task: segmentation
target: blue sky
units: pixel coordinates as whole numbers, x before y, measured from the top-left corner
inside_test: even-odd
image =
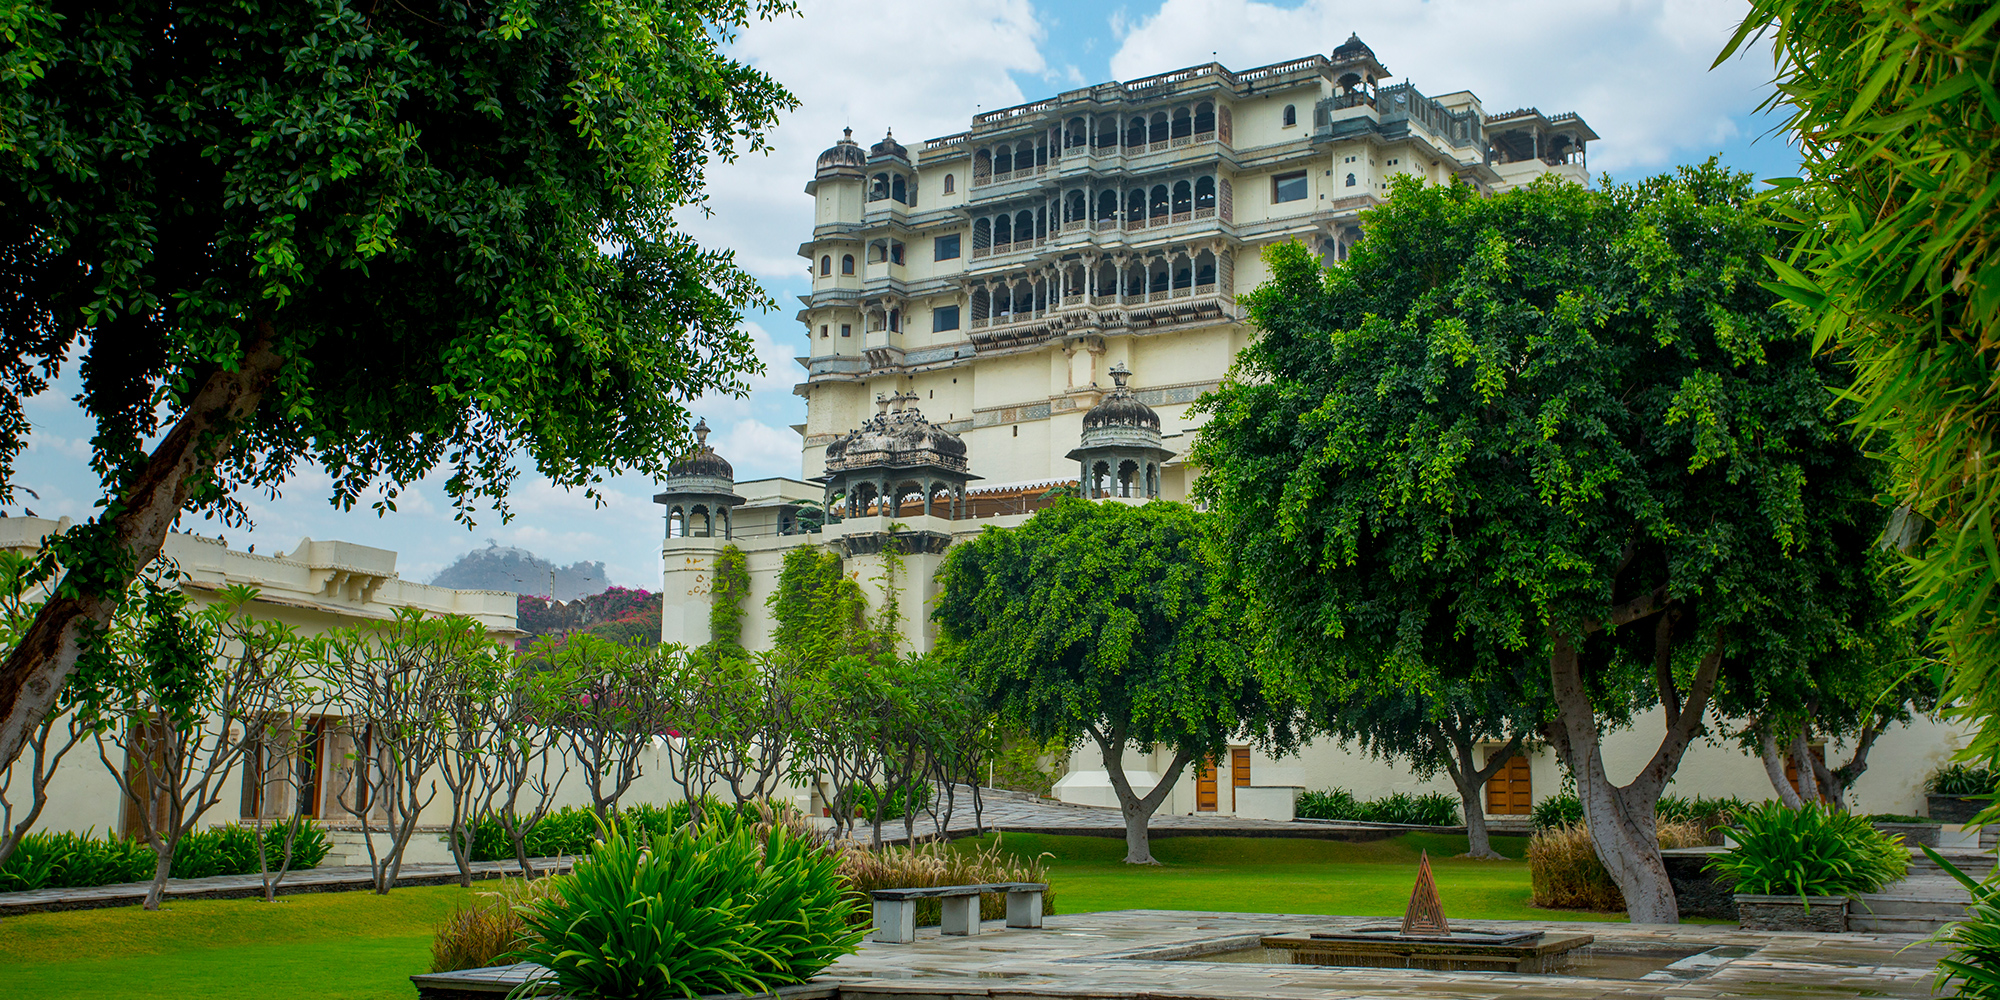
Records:
[[[1770,57],[1761,50],[1708,70],[1745,6],[1731,0],[1410,0],[1258,2],[1251,0],[867,0],[802,0],[800,17],[752,27],[736,43],[738,54],[776,76],[802,99],[773,135],[776,150],[710,171],[710,217],[685,212],[684,225],[710,245],[732,248],[780,303],[779,311],[744,318],[767,368],[746,399],[703,399],[693,408],[717,429],[712,441],[743,478],[800,474],[795,424],[804,421],[803,401],[791,393],[805,341],[792,317],[808,284],[795,246],[809,235],[811,202],[802,192],[814,158],[850,124],[865,143],[892,127],[906,144],[966,129],[973,114],[1112,79],[1133,79],[1215,59],[1237,70],[1328,51],[1357,31],[1395,75],[1432,94],[1470,88],[1492,112],[1525,106],[1580,113],[1603,138],[1589,150],[1592,170],[1625,181],[1716,155],[1761,177],[1794,173],[1797,159],[1753,111],[1769,91]],[[302,536],[340,539],[397,550],[401,576],[421,581],[486,539],[522,546],[560,562],[602,560],[613,583],[656,589],[661,523],[650,483],[632,475],[611,479],[603,507],[527,476],[517,485],[510,524],[487,513],[472,529],[454,523],[437,478],[404,496],[394,514],[332,509],[326,476],[309,470],[287,485],[279,498],[245,495],[255,527],[224,532],[232,546],[289,551]],[[67,378],[28,406],[35,428],[16,481],[42,494],[14,506],[48,516],[87,516],[97,495],[86,463],[90,423],[69,400],[75,385]],[[197,521],[182,528],[213,535],[218,527]]]

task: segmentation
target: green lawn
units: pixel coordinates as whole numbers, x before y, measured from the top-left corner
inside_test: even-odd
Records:
[[[1369,843],[1270,838],[1154,838],[1152,848],[1160,867],[1125,865],[1123,839],[1093,837],[1010,834],[1001,839],[1006,850],[1022,856],[1046,853],[1060,913],[1133,908],[1182,909],[1245,912],[1401,916],[1407,906],[1421,851],[1428,851],[1445,913],[1452,919],[1533,919],[1624,920],[1623,915],[1538,909],[1530,905],[1531,889],[1527,864],[1519,859],[1527,843],[1524,837],[1493,837],[1494,848],[1514,861],[1480,861],[1457,857],[1468,849],[1465,837],[1416,833]]]
[[[126,907],[0,918],[0,992],[10,1000],[112,996],[201,997],[205,1000],[415,1000],[407,976],[427,969],[431,927],[469,894],[456,887],[400,888],[385,898],[362,892],[281,897],[274,905],[247,900],[170,902],[157,914]],[[1523,861],[1479,862],[1453,857],[1465,850],[1465,838],[1417,834],[1365,844],[1300,839],[1168,838],[1153,841],[1160,868],[1123,865],[1123,839],[1012,834],[1003,837],[1006,850],[1025,855],[1048,853],[1060,912],[1145,908],[1397,916],[1407,904],[1419,850],[1429,850],[1446,914],[1453,919],[1619,919],[1623,916],[1538,910],[1529,906],[1529,874]],[[1518,858],[1524,838],[1494,838],[1497,850]]]
[[[285,896],[270,904],[252,900],[171,901],[152,914],[135,907],[27,915],[0,919],[0,965],[6,985],[0,992],[14,1000],[111,996],[200,997],[221,1000],[287,1000],[297,998],[414,1000],[415,992],[406,976],[428,970],[431,927],[469,893],[457,887],[399,888],[384,898],[365,892]]]

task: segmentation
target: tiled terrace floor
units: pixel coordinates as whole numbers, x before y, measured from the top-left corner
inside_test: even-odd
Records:
[[[1428,1000],[1667,998],[1710,1000],[1763,997],[1799,1000],[1929,996],[1938,950],[1909,935],[1756,933],[1715,926],[1653,926],[1547,923],[1532,928],[1592,933],[1603,950],[1694,949],[1733,945],[1744,952],[1697,978],[1682,980],[1597,979],[1476,972],[1437,972],[1164,960],[1166,955],[1249,947],[1262,934],[1380,923],[1380,919],[1146,910],[1128,910],[1050,917],[1044,930],[1008,930],[991,921],[977,937],[943,938],[929,928],[911,945],[868,944],[827,971],[842,1000],[1234,1000],[1238,998],[1424,998]],[[1484,926],[1527,927],[1511,922],[1480,922]]]

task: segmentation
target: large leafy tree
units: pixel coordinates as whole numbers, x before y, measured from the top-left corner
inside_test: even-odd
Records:
[[[80,403],[97,420],[91,462],[102,481],[102,514],[52,542],[64,579],[0,668],[0,764],[12,761],[133,579],[185,511],[240,519],[239,489],[275,489],[303,462],[326,469],[342,509],[379,489],[378,508],[441,463],[461,518],[487,501],[502,504],[521,459],[561,487],[591,487],[608,469],[659,473],[686,433],[682,400],[708,391],[741,392],[755,361],[736,316],[767,297],[727,253],[705,250],[673,227],[673,212],[701,202],[704,166],[752,149],[792,98],[774,81],[722,53],[734,28],[787,8],[780,0],[243,0],[228,4],[141,0],[91,4],[45,0],[0,8],[0,385],[0,500],[14,492],[11,460],[25,444],[24,402],[72,363],[81,375]]]
[[[1035,740],[1094,741],[1118,798],[1127,831],[1127,863],[1152,863],[1147,823],[1189,764],[1220,757],[1232,737],[1245,733],[1278,751],[1288,750],[1294,737],[1291,715],[1270,699],[1252,666],[1254,639],[1240,594],[1219,574],[1208,550],[1207,515],[1185,505],[1157,501],[1142,505],[1062,499],[1013,530],[990,529],[950,550],[940,571],[942,592],[932,617],[940,626],[944,654],[960,664],[1002,718],[1024,725]],[[1166,747],[1173,755],[1154,789],[1133,789],[1123,764],[1125,749]]]
[[[1384,760],[1402,760],[1417,777],[1426,779],[1443,771],[1459,795],[1468,836],[1468,856],[1492,860],[1504,858],[1492,848],[1484,811],[1486,783],[1540,735],[1548,709],[1545,680],[1528,671],[1519,655],[1505,656],[1503,665],[1491,663],[1460,670],[1463,661],[1441,663],[1435,671],[1382,660],[1357,649],[1359,655],[1335,662],[1336,677],[1290,674],[1299,683],[1292,694],[1309,706],[1307,717],[1315,728]],[[1498,743],[1482,761],[1479,756],[1480,746]]]
[[[1801,152],[1803,178],[1785,182],[1777,203],[1800,233],[1789,254],[1772,257],[1776,289],[1810,316],[1819,345],[1852,359],[1857,427],[1893,459],[1894,494],[1907,516],[1894,525],[1890,538],[1908,553],[1906,580],[1912,607],[1933,623],[1953,666],[1948,694],[1958,710],[1981,727],[1969,751],[2000,762],[2000,469],[1991,459],[2000,426],[2000,105],[1995,89],[2000,63],[2000,6],[1969,0],[1754,0],[1719,63],[1752,38],[1769,37],[1777,67],[1776,90],[1767,104],[1790,116],[1784,127]]]
[[[1657,847],[1655,803],[1702,724],[1725,661],[1758,671],[1826,647],[1858,609],[1866,552],[1879,527],[1871,464],[1836,424],[1827,404],[1844,379],[1754,281],[1773,234],[1747,207],[1750,179],[1709,165],[1602,192],[1548,181],[1495,198],[1404,181],[1368,221],[1368,237],[1344,267],[1328,272],[1303,247],[1285,243],[1267,253],[1274,277],[1247,298],[1259,331],[1232,378],[1202,404],[1213,417],[1196,448],[1201,498],[1226,517],[1227,550],[1258,596],[1276,647],[1309,671],[1323,664],[1315,646],[1373,642],[1381,658],[1437,685],[1447,678],[1431,637],[1440,633],[1537,661],[1548,671],[1555,716],[1543,733],[1575,776],[1591,833],[1636,922],[1674,922],[1677,908]],[[1606,768],[1600,734],[1656,706],[1664,725],[1649,761],[1620,784]]]

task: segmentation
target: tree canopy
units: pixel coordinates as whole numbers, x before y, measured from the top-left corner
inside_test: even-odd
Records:
[[[769,299],[726,251],[707,250],[674,227],[673,212],[702,203],[705,166],[763,146],[763,133],[794,100],[776,81],[723,53],[736,27],[789,9],[779,0],[429,0],[361,5],[335,0],[193,4],[162,0],[11,4],[0,16],[0,331],[0,500],[16,489],[11,467],[28,431],[22,405],[70,363],[81,373],[80,403],[96,420],[91,459],[103,485],[102,514],[53,543],[66,580],[0,671],[0,763],[14,759],[24,732],[51,705],[83,643],[184,510],[240,519],[237,490],[278,488],[303,462],[325,469],[342,509],[379,490],[386,511],[403,489],[441,464],[459,517],[504,500],[522,460],[558,486],[589,488],[609,471],[659,473],[686,442],[684,400],[709,392],[740,393],[756,363],[738,313]]]
[[[1771,256],[1772,288],[1797,306],[1812,325],[1818,345],[1852,361],[1856,427],[1892,461],[1893,496],[1910,515],[1893,524],[1889,539],[1911,556],[1905,567],[1911,611],[1932,623],[1952,662],[1951,700],[1981,728],[1969,752],[2000,762],[2000,543],[2000,475],[1989,458],[2000,421],[2000,259],[1994,238],[2000,219],[2000,105],[1993,93],[2000,62],[2000,7],[1946,0],[1900,3],[1817,0],[1755,0],[1718,64],[1750,39],[1769,36],[1777,69],[1776,89],[1765,105],[1789,116],[1783,127],[1802,155],[1802,178],[1782,181],[1774,204],[1798,235],[1787,253]]]
[[[1522,656],[1545,665],[1558,714],[1543,732],[1576,777],[1593,838],[1637,920],[1673,922],[1677,910],[1657,850],[1653,804],[1696,734],[1726,659],[1762,672],[1815,655],[1850,627],[1866,585],[1865,556],[1882,520],[1873,500],[1875,469],[1827,410],[1844,377],[1755,283],[1773,234],[1747,205],[1750,179],[1710,165],[1599,192],[1548,180],[1495,197],[1400,180],[1389,202],[1366,216],[1367,235],[1343,267],[1329,272],[1299,244],[1268,250],[1273,279],[1246,298],[1259,333],[1230,379],[1200,405],[1212,417],[1195,449],[1199,498],[1223,516],[1224,546],[1270,627],[1275,668],[1311,677],[1340,671],[1340,657],[1375,656],[1429,689]],[[1599,733],[1658,706],[1667,725],[1652,760],[1625,784],[1614,784],[1599,751]],[[1447,638],[1463,648],[1457,661],[1437,655]]]
[[[1281,751],[1292,747],[1293,718],[1270,700],[1252,665],[1254,638],[1241,597],[1218,572],[1208,549],[1208,516],[1186,505],[1156,501],[1142,506],[1064,498],[1009,531],[991,528],[949,550],[939,575],[942,592],[932,617],[940,625],[942,654],[959,662],[1003,719],[1024,725],[1034,740],[1094,741],[1100,749],[1127,824],[1128,862],[1151,862],[1145,824],[1187,765],[1220,757],[1232,737],[1248,734]],[[1163,745],[1174,755],[1155,789],[1132,789],[1121,759],[1127,745],[1145,751]]]

